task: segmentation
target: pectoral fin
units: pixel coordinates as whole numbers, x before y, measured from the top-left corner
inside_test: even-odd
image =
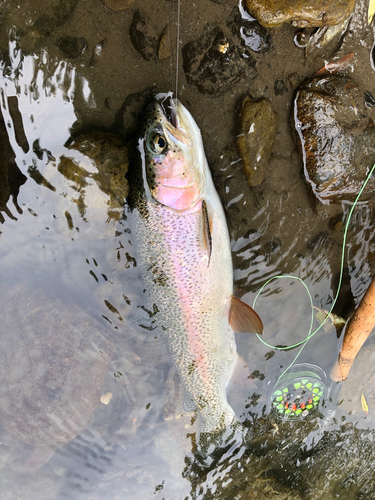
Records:
[[[229,315],[229,322],[234,331],[241,333],[252,333],[263,334],[263,325],[261,320],[257,313],[248,305],[244,302],[232,296],[231,305]]]
[[[208,265],[209,267],[212,250],[212,243],[211,228],[208,211],[206,201],[202,200],[202,216],[203,238],[203,244],[205,249],[206,249],[208,256]]]

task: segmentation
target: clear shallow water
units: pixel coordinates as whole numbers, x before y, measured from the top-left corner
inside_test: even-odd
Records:
[[[297,351],[274,351],[254,337],[237,335],[238,350],[246,361],[257,385],[251,394],[241,390],[230,393],[231,403],[254,436],[251,446],[226,454],[206,468],[196,463],[191,453],[191,419],[177,418],[181,411],[179,395],[167,349],[154,326],[153,311],[146,310],[131,232],[131,213],[118,220],[108,217],[109,196],[93,176],[97,167],[80,152],[67,148],[71,132],[84,132],[97,128],[130,138],[131,111],[121,108],[127,97],[157,83],[158,91],[168,92],[174,85],[174,62],[144,61],[133,48],[127,34],[134,10],[113,13],[99,2],[89,8],[79,1],[70,18],[43,37],[39,48],[25,42],[29,19],[36,19],[39,11],[30,3],[18,12],[8,4],[2,29],[1,105],[4,122],[2,142],[7,155],[2,166],[2,186],[11,194],[17,185],[20,214],[11,199],[1,206],[4,223],[0,226],[1,382],[3,402],[11,406],[9,412],[3,405],[0,432],[0,497],[5,499],[222,498],[300,498],[375,498],[372,469],[374,461],[372,395],[373,370],[371,340],[344,386],[336,419],[327,425],[320,417],[298,423],[284,423],[268,416],[266,407],[268,382],[293,361]],[[293,96],[292,88],[284,96],[273,95],[273,81],[298,70],[301,80],[321,67],[335,49],[329,48],[305,61],[304,54],[292,44],[294,30],[286,26],[273,35],[274,51],[257,58],[257,78],[250,83],[243,81],[219,100],[203,96],[181,76],[179,97],[189,108],[201,128],[207,155],[227,215],[232,241],[236,287],[251,305],[259,288],[271,277],[283,273],[298,275],[309,288],[314,305],[328,310],[336,293],[343,232],[337,223],[348,207],[313,206],[302,179],[288,120]],[[247,91],[270,98],[280,123],[268,177],[260,189],[248,188],[236,151],[224,155],[221,151],[235,140],[239,103]],[[260,295],[255,306],[265,325],[265,339],[272,345],[291,345],[308,335],[311,314],[310,301],[300,282],[288,278],[271,282]],[[350,227],[344,281],[336,312],[347,318],[359,301],[373,274],[373,207],[369,204],[360,204]],[[373,92],[369,57],[373,36],[362,22],[366,4],[359,4],[352,35],[338,48],[340,54],[355,50],[355,59],[350,74]],[[183,2],[181,14],[181,44],[198,37],[205,21],[223,23],[234,5],[218,6],[208,0],[201,6]],[[308,344],[297,361],[318,364],[328,373],[341,344],[334,332],[319,332]],[[89,47],[75,60],[64,58],[54,44],[62,35],[85,36]],[[176,4],[160,1],[151,16],[159,27],[176,20]],[[85,185],[59,168],[61,157],[71,157],[86,170]],[[367,418],[360,405],[362,391],[370,402]],[[112,393],[109,404],[99,403],[99,396]],[[34,388],[41,379],[48,390]]]

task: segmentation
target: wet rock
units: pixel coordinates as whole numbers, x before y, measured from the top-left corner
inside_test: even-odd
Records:
[[[246,7],[249,13],[259,21],[263,26],[268,27],[278,26],[286,22],[290,22],[297,27],[319,27],[323,25],[330,26],[341,24],[348,18],[353,11],[355,6],[355,0],[339,0],[335,2],[328,2],[325,0],[297,0],[293,3],[288,0],[246,0]]]
[[[121,139],[116,136],[102,132],[98,131],[79,136],[69,147],[73,157],[61,156],[58,171],[65,177],[74,183],[80,195],[77,204],[83,218],[89,203],[93,207],[107,206],[106,217],[116,220],[121,217],[124,203],[129,191],[129,186],[126,177],[129,165],[127,148]],[[84,188],[94,180],[103,195],[103,200],[90,198],[86,200]],[[96,165],[96,171],[92,173],[91,160]],[[83,153],[78,159],[74,158],[74,152]],[[103,213],[99,216],[103,219]]]
[[[60,50],[64,56],[72,59],[76,59],[78,57],[87,49],[88,45],[86,39],[82,37],[65,36],[58,39],[56,43],[57,46]]]
[[[60,26],[69,18],[76,6],[78,0],[65,0],[58,2],[46,2],[46,8],[39,4],[38,7],[38,12],[44,12],[42,16],[37,19],[32,28],[37,30],[44,35],[48,35],[55,29]]]
[[[288,89],[286,85],[283,80],[279,79],[275,81],[274,86],[274,92],[276,96],[280,96],[283,95],[288,92]]]
[[[44,45],[46,40],[39,31],[35,30],[31,30],[27,32],[27,33],[20,37],[20,45],[24,54],[30,54],[34,53]]]
[[[134,14],[132,22],[130,26],[129,32],[131,40],[135,49],[142,55],[144,59],[148,61],[154,58],[156,52],[158,37],[155,29],[152,25],[148,16],[138,10]]]
[[[4,121],[0,118],[0,142],[3,153],[0,160],[0,223],[4,223],[7,217],[11,219],[17,220],[14,214],[16,210],[19,214],[22,214],[22,210],[17,201],[20,188],[28,179],[22,174],[17,165],[15,160],[15,156],[9,141]],[[13,203],[15,210],[10,210],[9,205],[9,201],[12,196]]]
[[[198,40],[187,43],[182,49],[183,61],[183,66],[188,82],[196,85],[200,92],[206,95],[217,97],[222,95],[226,91],[232,87],[242,78],[246,75],[249,80],[256,76],[255,62],[248,49],[243,49],[223,32],[219,27],[213,29],[205,32]]]
[[[310,79],[300,87],[296,96],[294,108],[297,112],[292,117],[294,125],[296,139],[300,149],[300,154],[304,160],[304,168],[306,179],[311,190],[319,200],[325,203],[338,203],[344,200],[353,201],[361,188],[371,167],[375,162],[375,123],[369,118],[363,93],[350,78],[333,76]],[[375,179],[371,178],[362,195],[361,200],[372,199],[375,186]]]
[[[375,447],[374,443],[375,433],[368,423],[364,424],[368,429],[358,429],[350,422],[345,422],[344,417],[339,428],[330,432],[325,432],[318,444],[303,456],[298,457],[297,466],[298,472],[291,474],[296,478],[306,478],[309,473],[314,479],[314,486],[304,498],[308,500],[316,500],[320,498],[355,499],[369,499],[374,498],[375,492],[374,467]],[[306,479],[303,484],[307,484]],[[320,494],[324,491],[323,496]]]
[[[257,438],[253,439],[251,445],[251,451],[241,463],[241,467],[232,467],[230,473],[230,481],[219,478],[215,481],[215,492],[207,498],[223,499],[236,498],[243,500],[268,500],[272,499],[283,500],[302,500],[303,497],[296,487],[283,480],[287,473],[289,478],[292,474],[289,468],[284,470],[282,475],[276,468],[276,455],[274,449],[280,434],[277,429],[282,426],[270,423],[262,425],[262,434],[258,442],[253,443]],[[185,458],[185,467],[183,474],[192,484],[191,494],[193,498],[199,498],[199,493],[204,488],[207,475],[196,474],[204,468],[196,454],[196,462],[189,457]],[[218,455],[220,460],[220,466],[230,467],[230,460],[224,456],[220,457],[219,453],[213,455],[213,465],[210,464],[211,469],[206,466],[205,470],[217,470]],[[281,469],[285,465],[289,465],[286,460],[287,456],[284,452]],[[290,445],[284,441],[284,450]],[[294,465],[292,472],[299,468]],[[292,429],[295,433],[296,425]]]
[[[227,25],[231,30],[233,34],[241,39],[243,44],[248,47],[252,51],[258,53],[266,53],[271,49],[272,43],[272,38],[268,30],[257,22],[256,20],[245,19],[241,14],[237,6],[232,12],[228,19]]]
[[[300,85],[303,79],[299,73],[297,72],[295,72],[288,75],[287,79],[290,89],[294,90],[295,89]]]
[[[170,59],[171,55],[170,36],[169,26],[168,23],[164,29],[159,41],[158,53],[158,57],[161,61],[165,60]]]
[[[272,150],[277,131],[278,115],[272,111],[272,107],[270,101],[265,98],[255,101],[250,97],[246,97],[243,102],[241,111],[240,122],[240,132],[237,141],[237,146],[242,158],[243,170],[250,186],[258,186],[263,182]]]
[[[115,122],[115,128],[123,136],[125,136],[126,140],[134,140],[134,137],[138,135],[139,131],[139,118],[142,111],[148,103],[150,103],[155,97],[155,87],[150,87],[139,93],[131,94],[126,98],[117,114]]]
[[[102,0],[104,5],[115,11],[119,11],[129,9],[132,5],[134,0]]]
[[[16,29],[23,37],[26,36],[28,31],[32,31],[40,36],[48,36],[54,30],[66,22],[76,7],[78,0],[63,0],[57,1],[43,0],[39,0],[37,4],[31,0],[25,0],[19,5],[13,2],[2,2],[0,9],[0,16],[2,27],[6,26],[12,29]],[[7,28],[3,31],[7,32]]]

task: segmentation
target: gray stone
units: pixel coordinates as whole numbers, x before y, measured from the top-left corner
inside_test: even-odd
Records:
[[[371,167],[375,162],[375,124],[369,117],[365,103],[364,94],[349,77],[328,76],[309,80],[302,85],[297,92],[292,120],[294,125],[296,139],[299,146],[300,154],[303,159],[305,176],[309,187],[318,199],[325,203],[338,203],[345,200],[353,201],[361,188]],[[362,201],[372,198],[375,185],[375,179],[371,178],[361,197]]]
[[[205,32],[198,40],[187,43],[182,49],[183,59],[183,66],[188,82],[195,84],[201,93],[211,96],[216,97],[220,96],[233,86],[242,78],[246,75],[249,80],[256,76],[255,62],[249,51],[240,47],[240,44],[234,41],[228,36],[218,27],[217,27]]]
[[[87,49],[88,45],[86,39],[82,37],[65,36],[60,38],[56,42],[56,44],[64,56],[73,59],[75,59],[81,55]]]

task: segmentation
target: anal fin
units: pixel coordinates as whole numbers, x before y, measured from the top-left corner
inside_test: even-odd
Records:
[[[232,296],[231,305],[229,315],[229,322],[231,326],[235,332],[244,333],[252,333],[263,334],[263,325],[261,320],[257,313],[248,305],[244,302]]]

